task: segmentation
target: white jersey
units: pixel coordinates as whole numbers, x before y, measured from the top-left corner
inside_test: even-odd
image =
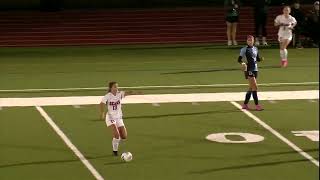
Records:
[[[287,18],[283,15],[278,15],[274,21],[277,24],[287,24],[290,26],[281,26],[279,27],[278,36],[281,37],[288,37],[292,36],[292,27],[294,27],[295,26],[297,22],[295,18],[292,16],[290,14],[288,18]]]
[[[123,97],[124,99],[124,92],[122,91],[118,91],[116,95],[114,95],[111,93],[110,92],[105,95],[102,99],[101,102],[107,105],[108,110],[108,114],[109,118],[116,120],[114,119],[122,119],[122,111],[121,102]]]

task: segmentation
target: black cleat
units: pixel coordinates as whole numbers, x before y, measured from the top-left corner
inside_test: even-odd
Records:
[[[118,156],[118,151],[113,151],[113,155],[116,156]]]

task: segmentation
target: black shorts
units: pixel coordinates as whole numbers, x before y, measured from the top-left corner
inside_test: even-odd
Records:
[[[244,74],[245,74],[245,78],[248,79],[248,77],[255,77],[257,80],[258,75],[258,71],[245,71]]]
[[[230,23],[234,23],[239,21],[239,16],[227,16],[226,19],[226,21]]]

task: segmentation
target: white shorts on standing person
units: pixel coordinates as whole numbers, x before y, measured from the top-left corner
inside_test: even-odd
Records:
[[[297,23],[296,19],[292,16],[290,15],[291,9],[289,6],[285,6],[283,9],[283,14],[277,16],[275,20],[274,21],[274,25],[278,27],[279,27],[278,34],[278,39],[280,46],[280,50],[281,66],[283,67],[287,67],[288,63],[288,52],[287,47],[290,43],[292,39],[293,35],[292,36],[292,31],[296,25]]]
[[[109,85],[109,89],[107,93],[102,99],[100,103],[101,118],[105,120],[106,122],[107,127],[111,129],[113,137],[112,142],[113,153],[116,157],[118,155],[118,151],[119,145],[121,140],[123,140],[127,138],[127,131],[123,121],[122,115],[122,100],[125,96],[125,92],[123,91],[119,91],[118,88],[118,84],[115,82],[110,82]],[[107,113],[106,111],[107,108]]]

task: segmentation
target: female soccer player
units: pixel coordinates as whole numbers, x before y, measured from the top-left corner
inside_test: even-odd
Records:
[[[264,109],[259,105],[257,91],[257,82],[256,80],[258,75],[258,71],[257,60],[258,62],[262,61],[262,59],[259,55],[258,50],[254,45],[254,38],[252,35],[248,35],[250,36],[247,36],[247,46],[242,48],[240,52],[240,56],[238,58],[238,62],[240,63],[245,74],[245,78],[248,79],[249,85],[249,89],[246,94],[244,103],[242,107],[242,109],[249,109],[248,104],[252,94],[256,106],[256,110],[260,111]],[[243,62],[241,59],[246,58],[247,63]]]
[[[287,67],[288,63],[288,54],[287,47],[291,41],[292,39],[292,31],[295,26],[296,26],[297,22],[295,18],[290,15],[291,9],[289,6],[285,6],[283,9],[283,13],[282,15],[278,15],[274,21],[274,25],[278,27],[279,27],[278,36],[278,40],[280,44],[280,50],[281,66],[283,67]]]
[[[125,96],[126,93],[123,91],[119,91],[117,82],[110,82],[109,85],[108,93],[103,97],[100,104],[101,118],[105,119],[107,127],[108,127],[112,130],[113,138],[112,143],[113,149],[113,153],[116,157],[118,154],[118,149],[121,139],[124,139],[123,140],[127,138],[127,131],[124,124],[122,117],[121,101]],[[107,113],[105,110],[107,105]]]

